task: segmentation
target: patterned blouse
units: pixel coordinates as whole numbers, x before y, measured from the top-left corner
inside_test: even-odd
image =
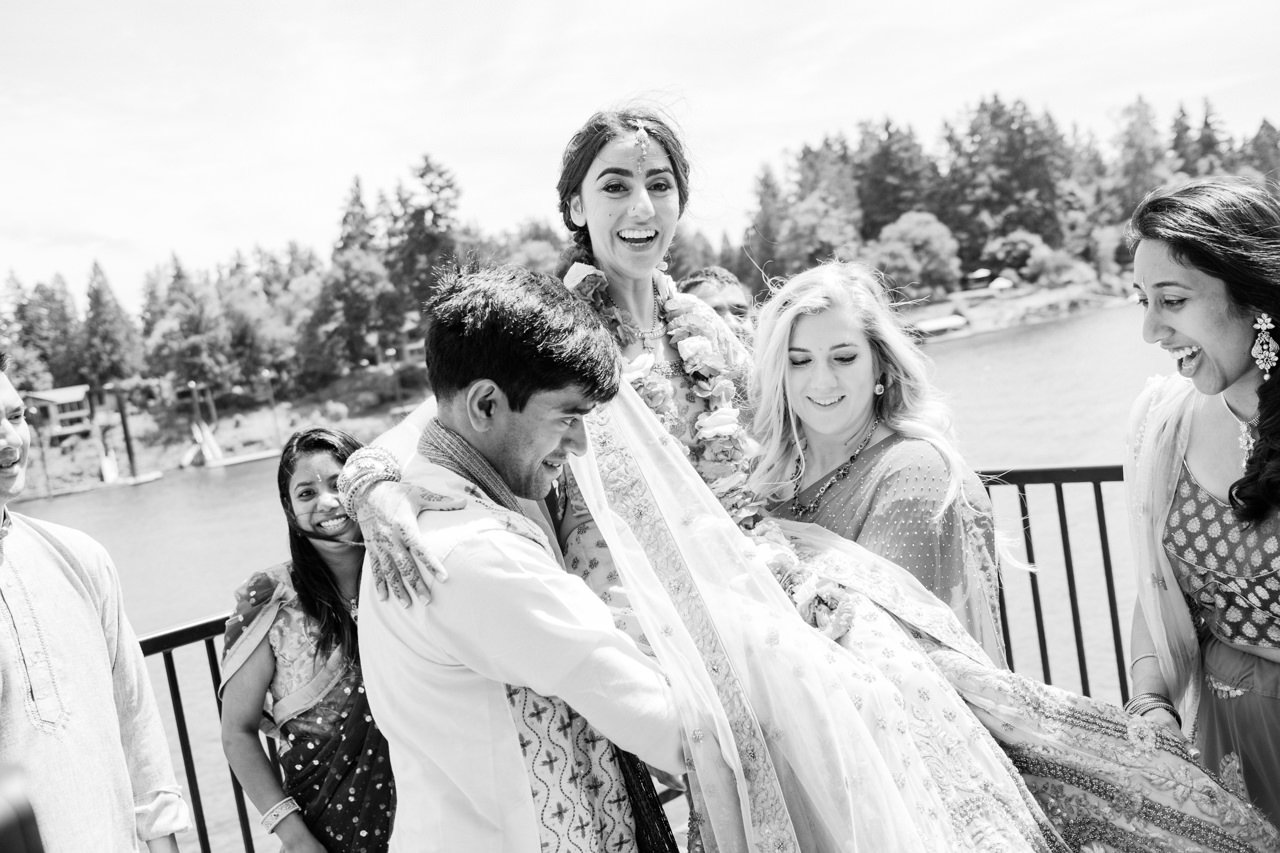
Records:
[[[1246,526],[1237,519],[1231,507],[1204,489],[1183,464],[1163,535],[1163,545],[1173,564],[1199,633],[1209,632],[1225,642],[1280,649],[1280,517],[1274,514],[1254,526]]]

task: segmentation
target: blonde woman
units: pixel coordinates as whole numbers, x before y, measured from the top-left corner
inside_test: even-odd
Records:
[[[928,379],[928,360],[897,322],[881,282],[871,270],[858,264],[830,262],[793,277],[777,290],[760,314],[751,391],[755,432],[762,454],[749,482],[768,502],[772,516],[820,525],[907,569],[931,592],[947,603],[995,662],[1005,662],[998,608],[999,567],[989,501],[979,480],[957,452],[951,439],[950,414]]]

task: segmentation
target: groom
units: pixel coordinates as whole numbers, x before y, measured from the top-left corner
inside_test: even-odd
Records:
[[[418,441],[418,455],[405,471],[406,481],[466,504],[455,512],[425,512],[418,519],[425,545],[450,578],[434,590],[432,607],[406,607],[376,595],[372,571],[361,582],[360,656],[372,711],[390,744],[399,801],[391,851],[472,850],[536,853],[541,850],[640,851],[676,849],[641,761],[677,776],[683,771],[680,729],[672,692],[661,672],[614,623],[609,609],[559,562],[557,546],[521,512],[520,499],[545,499],[570,455],[587,450],[582,417],[617,393],[620,373],[615,344],[598,319],[556,281],[514,266],[466,274],[443,285],[427,306],[427,367],[439,410]]]

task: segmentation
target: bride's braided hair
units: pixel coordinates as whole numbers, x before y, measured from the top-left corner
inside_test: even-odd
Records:
[[[1260,186],[1242,178],[1216,177],[1153,191],[1136,207],[1126,233],[1132,248],[1144,238],[1164,242],[1175,260],[1224,282],[1227,294],[1242,321],[1251,323],[1262,311],[1280,321],[1280,201]],[[1245,522],[1258,522],[1280,505],[1280,374],[1280,370],[1273,369],[1271,379],[1263,382],[1258,389],[1259,436],[1242,477],[1231,486],[1230,499],[1237,516]]]
[[[601,150],[613,140],[644,128],[648,135],[662,147],[671,162],[677,188],[680,215],[684,212],[689,196],[689,162],[682,142],[671,121],[648,107],[634,106],[597,112],[573,135],[565,149],[557,188],[562,221],[571,233],[572,243],[565,253],[558,270],[560,277],[575,262],[595,264],[588,228],[573,223],[571,208],[572,199],[579,194],[590,167]]]

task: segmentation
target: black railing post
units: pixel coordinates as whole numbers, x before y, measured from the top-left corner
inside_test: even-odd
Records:
[[[162,656],[167,678],[179,741],[190,792],[191,801],[198,839],[202,853],[211,853],[210,844],[189,736],[172,651],[165,651]]]
[[[1118,604],[1112,567],[1101,481],[1094,480],[1092,484],[1096,509],[1104,577],[1109,606],[1109,613],[1116,659],[1119,686],[1122,703],[1128,702],[1129,696],[1128,674],[1125,657],[1118,611]]]
[[[1081,692],[1085,695],[1090,695],[1086,658],[1078,595],[1076,585],[1062,483],[1054,483],[1054,491],[1058,516],[1066,579],[1081,683]]]
[[[1029,576],[1042,671],[1042,679],[1047,685],[1052,683],[1043,612],[1038,577],[1034,570]],[[1035,555],[1026,486],[1020,483],[1017,488],[1027,563],[1034,567]]]

